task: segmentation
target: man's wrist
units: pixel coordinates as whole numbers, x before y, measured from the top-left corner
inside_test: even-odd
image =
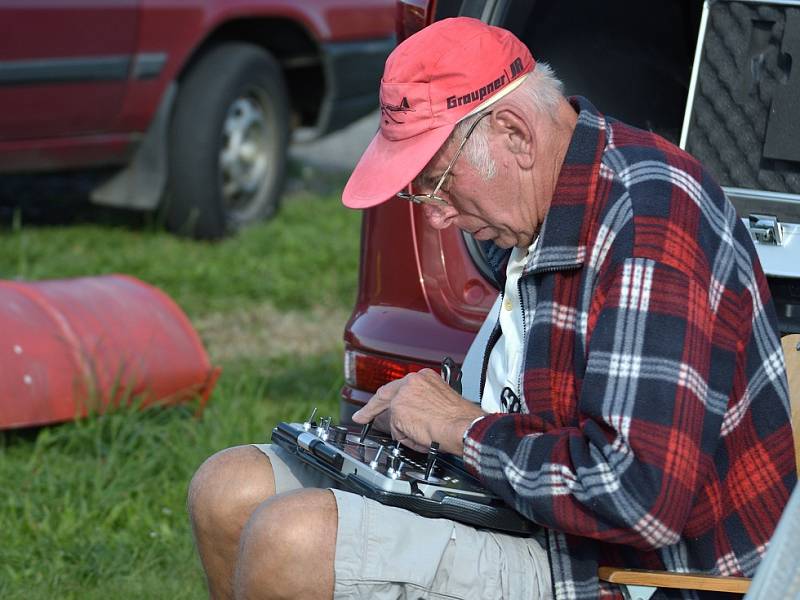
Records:
[[[487,415],[480,415],[472,420],[467,426],[464,431],[462,435],[462,446],[466,444],[466,442],[469,432],[476,423],[483,419]]]

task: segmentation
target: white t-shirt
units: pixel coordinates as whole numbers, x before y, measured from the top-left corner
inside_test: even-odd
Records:
[[[509,387],[517,396],[521,397],[521,373],[524,350],[522,309],[518,282],[530,255],[535,247],[537,239],[527,249],[513,248],[506,270],[506,282],[503,294],[499,295],[471,346],[462,366],[462,396],[474,402],[480,401],[482,410],[492,413],[505,411],[500,401],[500,394],[505,387]],[[487,367],[486,380],[483,393],[480,397],[480,376],[485,349],[490,335],[498,319],[502,333],[492,350]]]

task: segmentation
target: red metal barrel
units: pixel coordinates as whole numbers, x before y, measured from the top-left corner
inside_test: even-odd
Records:
[[[175,403],[199,396],[204,405],[220,372],[212,367],[205,349],[187,317],[172,299],[160,290],[135,278],[123,275],[106,276],[36,282],[0,281],[0,428],[13,428],[65,421],[131,398],[142,398],[145,404],[160,402]]]

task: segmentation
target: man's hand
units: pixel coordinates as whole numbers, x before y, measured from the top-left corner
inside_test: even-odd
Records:
[[[427,451],[432,441],[439,442],[441,451],[460,456],[463,449],[462,437],[464,432],[474,419],[485,414],[478,405],[464,399],[447,385],[438,373],[430,369],[424,369],[382,386],[364,407],[353,415],[353,421],[362,424],[375,420],[375,427],[389,430],[393,438],[414,450]]]

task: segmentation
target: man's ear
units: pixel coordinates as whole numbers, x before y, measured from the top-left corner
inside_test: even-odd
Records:
[[[537,143],[536,133],[531,120],[520,114],[516,107],[511,106],[501,108],[493,112],[493,124],[508,150],[514,157],[520,168],[527,169],[531,168],[536,157]]]

